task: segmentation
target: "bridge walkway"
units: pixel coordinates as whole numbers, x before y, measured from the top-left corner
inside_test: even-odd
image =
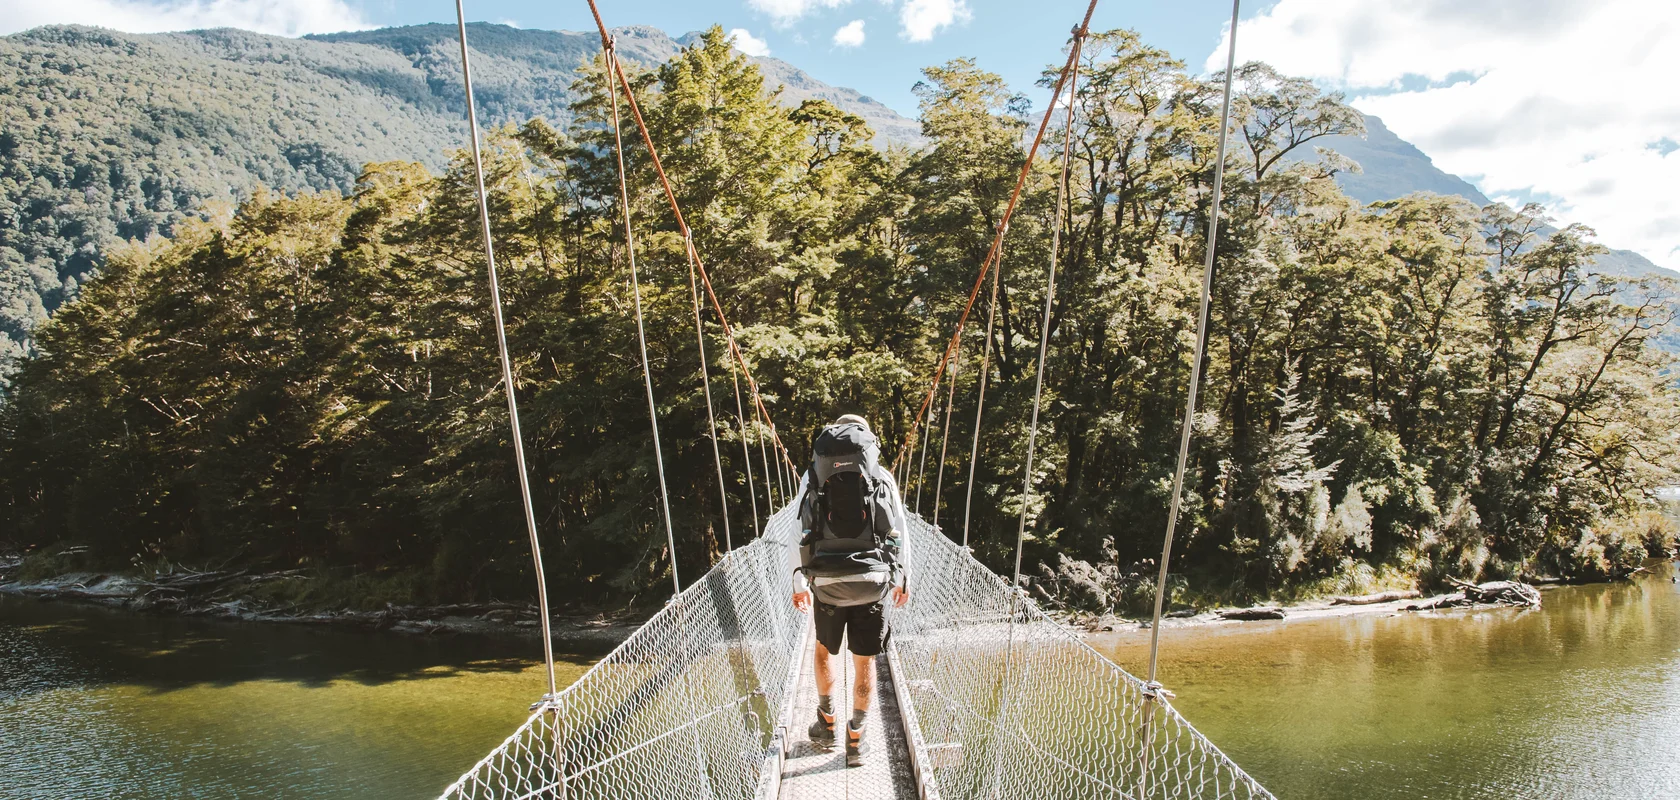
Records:
[[[912,800],[918,796],[912,776],[910,755],[888,660],[884,655],[877,660],[877,691],[865,730],[865,764],[852,769],[846,766],[843,739],[831,750],[820,750],[811,744],[806,730],[813,720],[816,698],[812,637],[807,637],[795,702],[790,713],[788,736],[790,747],[783,763],[779,794],[780,800]],[[851,687],[855,672],[849,652],[834,658],[837,675],[834,700],[838,728],[850,717]]]

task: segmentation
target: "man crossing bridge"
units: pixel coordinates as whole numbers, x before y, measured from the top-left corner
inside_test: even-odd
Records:
[[[851,717],[846,726],[847,766],[862,766],[863,730],[875,687],[875,658],[882,653],[890,633],[886,604],[889,594],[894,607],[902,606],[909,598],[903,547],[907,519],[898,487],[891,473],[879,463],[879,442],[863,417],[848,413],[820,431],[813,444],[813,464],[801,482],[799,505],[803,534],[800,550],[801,563],[794,580],[793,604],[802,611],[814,609],[816,640],[813,665],[818,697],[816,719],[808,729],[812,745],[826,749],[835,745],[834,678],[830,659],[841,650],[843,638],[852,653],[855,674]]]

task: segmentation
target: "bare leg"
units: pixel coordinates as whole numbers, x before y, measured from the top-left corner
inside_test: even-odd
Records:
[[[820,696],[833,694],[834,679],[832,672],[832,656],[822,642],[817,641],[815,645],[814,660],[814,675],[817,693]]]
[[[853,655],[853,660],[855,671],[854,691],[852,707],[854,711],[865,711],[869,710],[876,683],[876,675],[875,671],[876,661],[875,657]]]

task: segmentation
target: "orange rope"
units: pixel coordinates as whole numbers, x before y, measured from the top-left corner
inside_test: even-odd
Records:
[[[988,274],[1001,256],[1002,244],[1040,145],[1054,112],[1057,100],[1079,54],[1079,48],[1073,47],[1056,83],[1052,96],[1034,138],[979,275],[968,297],[953,334],[933,374],[931,385],[912,423],[894,464],[895,474],[907,452],[912,449],[915,437],[932,402],[970,314]],[[1079,27],[1074,30],[1073,37],[1082,38],[1088,33],[1089,24],[1098,0],[1091,0]]]
[[[587,0],[599,30],[609,67],[618,78],[664,191],[683,237],[690,262],[696,268],[708,299],[719,320],[731,353],[739,365],[749,385],[755,405],[769,427],[772,440],[789,469],[797,471],[764,403],[758,386],[735,340],[732,328],[715,293],[709,274],[694,247],[692,233],[681,210],[670,181],[665,172],[636,98],[613,48],[611,38],[594,0]]]

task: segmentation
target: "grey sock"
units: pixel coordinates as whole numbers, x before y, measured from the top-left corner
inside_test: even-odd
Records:
[[[861,730],[865,722],[868,711],[864,709],[857,709],[853,711],[850,723],[850,727],[855,730]]]
[[[818,711],[826,715],[833,715],[833,709],[831,695],[819,695],[817,707]]]

